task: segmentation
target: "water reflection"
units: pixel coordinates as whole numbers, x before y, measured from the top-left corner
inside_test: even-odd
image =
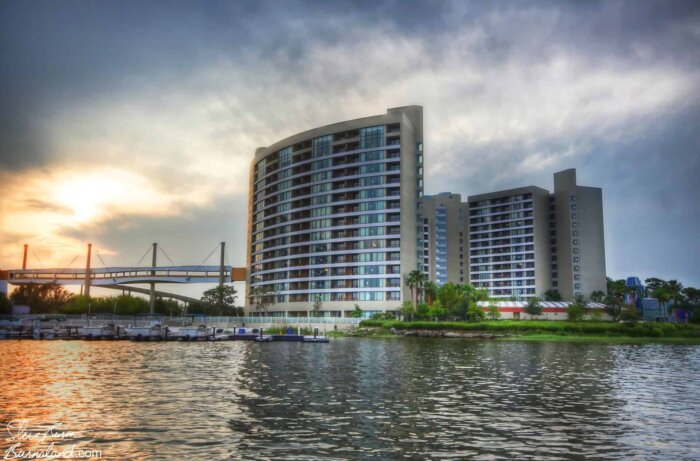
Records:
[[[326,345],[286,343],[254,344],[239,342],[187,344],[172,343],[0,341],[2,386],[0,418],[3,422],[19,418],[38,424],[60,422],[70,430],[93,430],[76,443],[102,449],[105,457],[116,459],[465,459],[697,459],[700,455],[700,349],[696,346],[644,346],[397,339],[340,339]]]

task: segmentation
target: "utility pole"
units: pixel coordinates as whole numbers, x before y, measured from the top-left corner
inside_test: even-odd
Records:
[[[90,297],[91,273],[91,252],[92,244],[88,243],[87,257],[85,274],[84,289],[84,296]]]
[[[29,244],[24,244],[23,259],[22,269],[26,271],[27,265],[28,245]]]
[[[155,283],[151,281],[150,286],[150,294],[149,298],[150,312],[152,314],[154,313],[155,301]],[[152,267],[155,268],[157,263],[157,243],[153,243],[152,256]],[[155,277],[156,273],[154,269],[151,272],[151,276]]]
[[[224,270],[225,248],[225,242],[221,242],[220,264],[219,285],[219,299],[218,301],[220,306],[223,306],[223,289],[225,278]]]

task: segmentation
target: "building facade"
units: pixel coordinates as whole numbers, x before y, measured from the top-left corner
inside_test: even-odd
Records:
[[[554,174],[554,192],[535,186],[524,187],[470,196],[462,203],[459,194],[445,193],[423,197],[423,272],[439,285],[448,282],[463,283],[468,281],[477,287],[486,289],[491,297],[518,300],[542,295],[550,289],[558,290],[563,300],[573,300],[578,294],[588,297],[595,291],[607,291],[606,277],[602,193],[602,189],[577,185],[575,169],[569,169]]]
[[[531,186],[469,197],[469,257],[470,281],[476,288],[486,288],[492,298],[522,298],[533,297],[546,291],[551,288],[551,267],[549,229],[549,191],[537,187]]]
[[[430,196],[425,195],[423,199],[423,271],[427,278],[439,285],[449,282],[456,283],[463,283],[469,281],[467,276],[468,270],[468,205],[462,202],[460,195],[446,192]]]
[[[568,169],[554,174],[554,193],[550,196],[552,235],[552,272],[553,286],[565,300],[573,299],[579,294],[587,297],[595,291],[607,291],[602,194],[602,189],[577,185],[576,169]]]
[[[419,105],[389,109],[386,114],[337,123],[294,135],[265,148],[258,148],[251,164],[248,227],[248,278],[246,298],[249,312],[264,311],[271,315],[307,315],[313,310],[321,311],[316,315],[345,316],[358,305],[365,313],[398,309],[404,299],[410,299],[410,291],[402,282],[407,273],[421,268],[422,247],[423,143],[422,109]]]

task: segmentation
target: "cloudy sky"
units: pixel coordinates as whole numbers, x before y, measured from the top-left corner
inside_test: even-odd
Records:
[[[20,267],[22,243],[31,244],[30,267],[55,266],[84,265],[85,242],[91,242],[107,265],[135,265],[153,241],[159,242],[176,264],[199,264],[220,241],[227,241],[229,263],[244,265],[248,166],[255,148],[307,129],[347,119],[384,113],[388,107],[416,104],[424,106],[428,194],[447,190],[467,195],[532,184],[551,189],[553,171],[576,167],[580,184],[603,187],[608,275],[616,278],[631,275],[675,278],[687,285],[700,286],[700,3],[695,1],[526,2],[290,1],[275,2],[7,1],[0,2],[0,268]]]

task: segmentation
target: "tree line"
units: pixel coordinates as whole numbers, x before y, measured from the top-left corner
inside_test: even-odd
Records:
[[[12,292],[9,298],[0,292],[0,314],[10,314],[12,305],[29,305],[33,314],[100,314],[133,315],[145,314],[150,312],[150,306],[147,299],[126,294],[109,297],[90,297],[70,293],[63,286],[55,284],[30,284],[22,285]],[[172,299],[156,298],[154,306],[154,313],[169,316],[175,316],[199,314],[214,316],[243,316],[243,309],[235,305],[237,296],[235,288],[231,285],[222,285],[206,290],[200,300],[192,302],[187,305]]]

